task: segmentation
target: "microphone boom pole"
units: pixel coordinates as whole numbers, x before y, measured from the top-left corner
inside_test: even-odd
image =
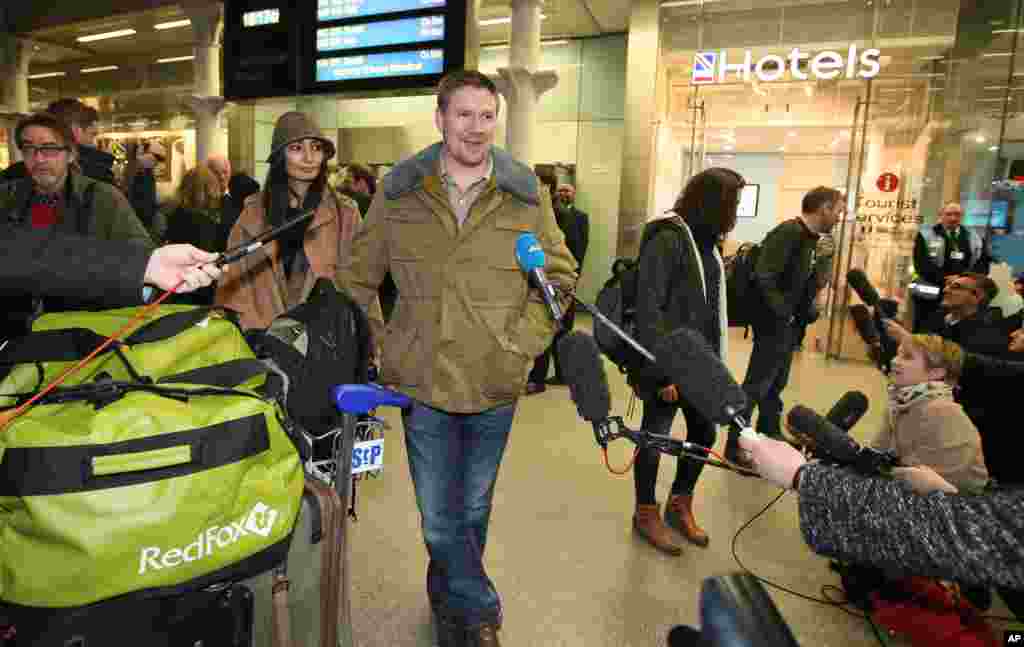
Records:
[[[585,309],[596,319],[611,330],[618,336],[646,359],[652,363],[656,362],[655,356],[616,324],[609,319],[594,306],[587,303],[582,300],[573,292],[567,292],[574,302]]]

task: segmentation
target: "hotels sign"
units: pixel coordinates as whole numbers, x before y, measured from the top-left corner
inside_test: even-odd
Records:
[[[753,74],[759,81],[768,82],[779,80],[788,73],[796,80],[828,80],[844,76],[849,79],[871,79],[880,72],[880,50],[871,48],[859,51],[857,45],[851,44],[845,54],[833,51],[824,51],[813,55],[802,51],[799,47],[793,49],[787,56],[767,55],[755,62],[751,50],[744,51],[742,57],[735,61],[729,61],[727,50],[695,53],[691,84],[700,85],[726,82],[730,80],[749,81]]]

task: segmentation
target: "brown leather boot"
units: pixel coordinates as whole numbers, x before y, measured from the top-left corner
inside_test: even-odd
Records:
[[[677,530],[692,543],[705,548],[710,541],[706,532],[695,521],[692,510],[693,497],[685,495],[671,495],[665,509],[665,520],[668,525]]]
[[[658,504],[637,504],[633,518],[633,529],[648,541],[652,546],[670,555],[679,555],[682,551],[682,547],[675,543],[671,533],[662,521]]]
[[[467,647],[500,647],[497,632],[497,625],[487,623],[466,629],[468,639],[466,643]]]

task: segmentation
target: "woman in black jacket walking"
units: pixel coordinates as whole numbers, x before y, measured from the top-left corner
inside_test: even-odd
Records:
[[[739,174],[725,168],[713,168],[693,176],[668,217],[648,223],[639,255],[635,320],[640,343],[652,348],[658,339],[681,327],[688,327],[702,334],[719,356],[725,355],[727,324],[723,263],[716,244],[735,227],[740,193],[745,182]],[[697,523],[693,514],[693,491],[703,467],[702,462],[679,458],[663,524],[654,495],[660,455],[654,450],[639,452],[634,469],[636,505],[633,528],[657,549],[677,555],[682,551],[665,524],[674,528],[695,545],[706,546],[709,541],[708,535]],[[714,445],[716,433],[714,424],[689,404],[681,387],[666,381],[654,367],[645,367],[631,373],[631,381],[643,403],[643,430],[668,435],[677,409],[681,409],[686,423],[688,441],[706,447]]]

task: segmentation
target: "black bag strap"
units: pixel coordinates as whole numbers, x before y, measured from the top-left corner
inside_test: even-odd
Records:
[[[58,361],[75,361],[85,357],[106,340],[105,336],[86,328],[76,327],[33,332],[25,336],[11,340],[0,351],[0,365]],[[178,335],[206,318],[215,307],[200,307],[191,310],[166,315],[146,324],[127,337],[123,343],[129,345],[162,341]]]
[[[203,306],[189,310],[166,315],[145,324],[125,339],[125,343],[129,345],[162,341],[175,336],[196,325],[208,317],[215,308],[207,306]]]
[[[254,358],[244,358],[229,361],[164,377],[158,380],[158,384],[182,383],[204,385],[232,389],[259,375],[268,373],[272,370],[263,362]]]
[[[63,329],[33,332],[27,335],[9,340],[0,353],[0,365],[11,365],[27,363],[80,360],[105,341],[105,337],[89,329],[76,327]]]

